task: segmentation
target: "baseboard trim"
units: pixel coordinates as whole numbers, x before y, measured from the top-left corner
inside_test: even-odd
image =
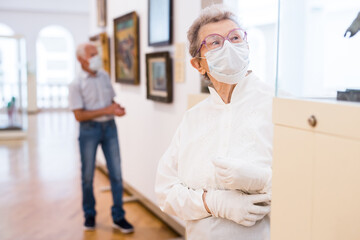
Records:
[[[155,215],[176,232],[183,237],[185,236],[185,230],[184,226],[183,226],[172,218],[160,210],[158,206],[154,204],[148,199],[146,197],[136,190],[129,184],[125,181],[123,181],[124,190],[136,198],[137,198],[140,203]],[[108,176],[108,171],[105,165],[98,163],[97,164],[97,168],[103,173]]]

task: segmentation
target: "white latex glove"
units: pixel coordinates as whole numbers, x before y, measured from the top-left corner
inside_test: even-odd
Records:
[[[230,220],[247,227],[253,226],[257,221],[263,219],[270,211],[270,206],[265,203],[271,201],[271,196],[267,194],[258,194],[248,195],[236,190],[211,190],[206,193],[205,201],[210,211],[213,216],[218,217],[224,218]]]
[[[228,189],[235,189],[240,190],[251,193],[260,192],[265,192],[264,189],[267,184],[271,181],[271,170],[260,167],[255,165],[251,163],[240,161],[237,162],[233,161],[229,161],[221,157],[217,157],[212,161],[215,168],[216,178]]]

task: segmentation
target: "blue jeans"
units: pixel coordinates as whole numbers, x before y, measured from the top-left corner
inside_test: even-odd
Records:
[[[95,200],[93,192],[93,179],[95,167],[96,150],[100,143],[105,157],[110,178],[112,195],[114,204],[111,209],[112,217],[115,222],[124,218],[125,212],[123,208],[123,202],[122,198],[123,192],[122,178],[120,160],[120,153],[116,125],[114,120],[103,122],[88,121],[80,123],[80,129],[79,140],[81,159],[82,187],[83,199],[82,203],[85,217],[95,217],[96,213],[95,208]]]

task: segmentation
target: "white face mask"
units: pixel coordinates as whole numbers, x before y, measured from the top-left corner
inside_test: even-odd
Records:
[[[249,63],[249,50],[247,42],[237,43],[231,43],[226,40],[222,48],[208,51],[205,55],[209,69],[208,73],[218,81],[228,84],[235,84],[245,77],[248,69]]]
[[[95,72],[101,69],[102,67],[102,60],[99,55],[96,55],[92,57],[89,60],[89,66],[90,70],[95,71]]]

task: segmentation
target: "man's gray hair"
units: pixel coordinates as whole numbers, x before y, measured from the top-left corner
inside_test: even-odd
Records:
[[[86,47],[90,45],[96,47],[97,47],[95,43],[91,42],[84,42],[86,43],[82,43],[78,45],[76,51],[76,55],[77,57],[81,57],[84,58],[86,54]]]
[[[201,28],[202,27],[207,24],[217,22],[224,20],[230,20],[237,24],[240,28],[236,15],[229,10],[221,4],[215,4],[205,8],[201,11],[200,15],[193,23],[189,29],[187,33],[187,37],[189,42],[189,52],[192,57],[196,57],[197,51],[200,46],[200,41],[198,38],[199,32]]]

